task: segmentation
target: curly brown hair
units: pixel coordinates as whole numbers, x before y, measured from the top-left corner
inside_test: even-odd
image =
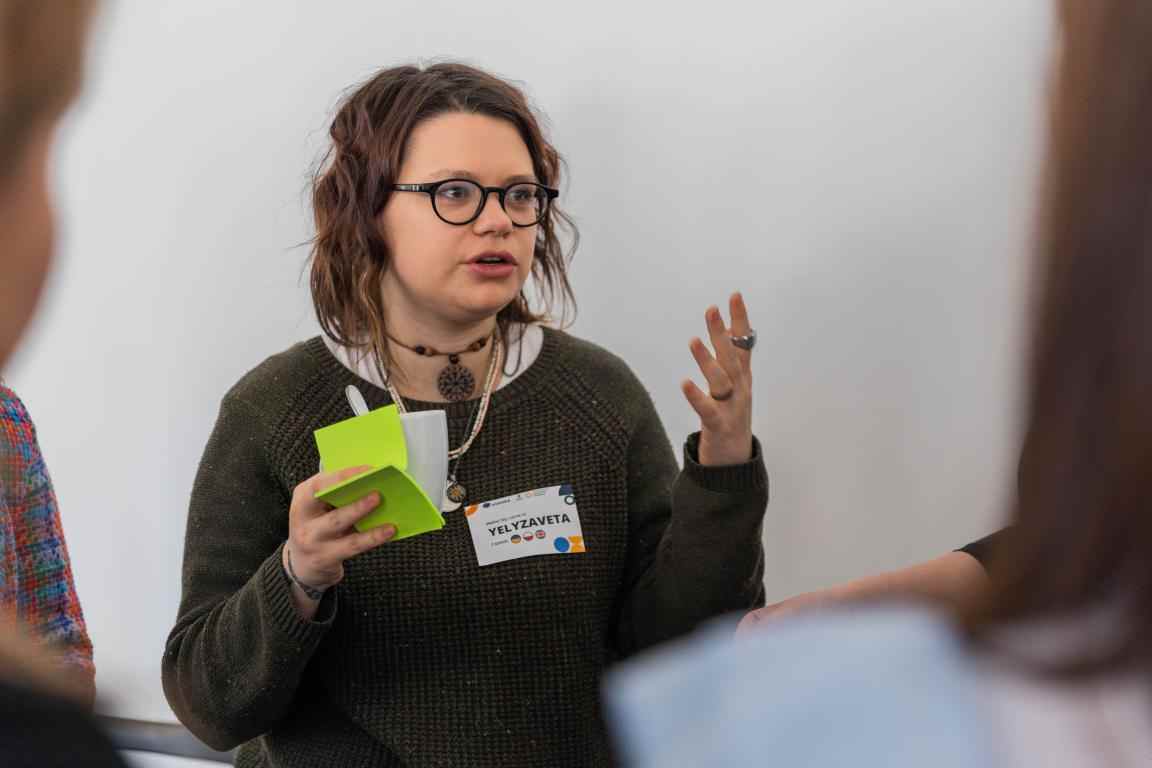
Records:
[[[392,260],[377,216],[388,201],[412,131],[424,121],[449,112],[480,114],[506,120],[517,128],[528,149],[540,184],[558,187],[564,160],[544,136],[540,122],[521,89],[480,69],[459,63],[438,63],[429,67],[401,66],[381,70],[342,99],[330,128],[331,143],[314,175],[312,197],[316,232],[310,258],[310,284],[315,311],[324,334],[341,345],[373,352],[378,372],[385,378],[390,365],[381,282]],[[524,291],[497,315],[498,330],[505,338],[513,325],[549,320],[558,302],[565,321],[576,304],[566,270],[579,237],[572,219],[553,204],[538,229],[532,274],[540,290],[543,312],[534,312]],[[565,254],[559,231],[569,233],[571,248]]]

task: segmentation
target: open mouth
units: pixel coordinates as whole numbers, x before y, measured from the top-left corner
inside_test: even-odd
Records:
[[[488,252],[473,258],[470,263],[483,265],[487,266],[516,265],[516,260],[510,253],[502,252]]]

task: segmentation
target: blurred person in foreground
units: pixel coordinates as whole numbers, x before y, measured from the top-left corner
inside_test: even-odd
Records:
[[[37,304],[53,252],[53,218],[49,190],[49,159],[57,124],[74,97],[82,79],[84,45],[94,5],[86,0],[0,0],[0,371],[10,355]],[[67,661],[56,658],[20,619],[21,603],[0,608],[0,763],[7,768],[26,766],[118,766],[122,764],[106,739],[84,713],[92,692],[61,668]],[[6,523],[10,510],[5,502],[15,491],[9,487],[0,496],[0,531],[23,534]],[[0,545],[0,564],[12,561]],[[16,482],[0,475],[0,482]]]
[[[1026,430],[1013,523],[991,558],[987,591],[951,616],[899,604],[828,611],[775,622],[769,631],[746,633],[732,645],[729,625],[622,671],[608,686],[609,708],[630,765],[936,766],[1131,766],[1152,764],[1152,210],[1152,4],[1144,0],[1061,0],[1059,53],[1051,102],[1050,142],[1042,216]]]

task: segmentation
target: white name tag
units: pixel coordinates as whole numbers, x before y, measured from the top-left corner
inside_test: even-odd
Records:
[[[585,545],[572,486],[563,485],[526,492],[466,507],[465,511],[479,565],[484,566],[530,556],[547,555],[567,555],[585,552]]]

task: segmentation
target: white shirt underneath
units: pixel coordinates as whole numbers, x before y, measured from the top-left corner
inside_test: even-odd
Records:
[[[530,324],[525,326],[517,326],[523,330],[512,329],[505,355],[503,376],[495,389],[499,390],[507,386],[531,366],[538,357],[542,347],[544,336],[542,327],[536,324]],[[385,382],[381,379],[370,352],[361,352],[336,343],[325,335],[322,337],[326,346],[336,359],[350,371],[365,380],[382,389],[386,388]]]

